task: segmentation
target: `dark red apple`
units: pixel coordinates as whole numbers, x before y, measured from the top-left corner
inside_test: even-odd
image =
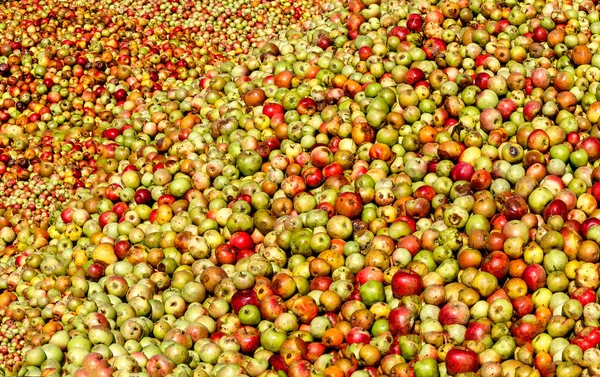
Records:
[[[98,263],[93,263],[88,266],[88,267],[86,271],[88,277],[94,281],[97,281],[104,276],[105,268],[104,266]]]
[[[490,80],[490,76],[489,74],[485,72],[480,72],[482,73],[477,74],[474,79],[473,81],[474,85],[478,87],[482,90],[484,90],[488,88],[489,78]]]
[[[407,20],[406,25],[407,29],[414,33],[419,32],[422,30],[424,22],[423,21],[420,15],[412,13]]]
[[[286,363],[284,357],[279,354],[275,353],[270,357],[269,358],[269,364],[272,365],[274,370],[276,371],[280,371],[280,370],[286,373],[288,372],[288,366]]]
[[[392,278],[392,288],[393,294],[396,298],[400,298],[406,296],[415,295],[419,295],[423,290],[423,284],[421,276],[415,272],[411,271],[401,271],[396,272]]]
[[[394,26],[388,33],[388,37],[395,36],[399,38],[402,41],[406,40],[407,36],[410,34],[410,30],[406,27],[402,26]]]
[[[260,307],[260,302],[254,290],[250,289],[243,290],[239,290],[234,293],[231,299],[231,305],[233,310],[237,314],[242,307],[250,304],[255,306]]]
[[[515,195],[506,200],[503,213],[508,221],[517,220],[521,219],[529,211],[528,206],[526,201],[520,196]]]
[[[479,357],[476,352],[466,347],[456,346],[449,350],[446,355],[446,368],[449,375],[456,375],[460,373],[474,373],[478,371],[479,367]]]
[[[562,217],[565,222],[568,218],[568,214],[569,212],[566,203],[560,199],[556,199],[551,202],[548,205],[544,210],[543,213],[544,220],[546,221],[552,216],[557,215]]]
[[[393,336],[400,335],[406,335],[410,333],[414,325],[414,316],[412,312],[407,308],[403,306],[400,306],[391,310],[388,316],[389,329]]]
[[[121,260],[125,258],[131,246],[128,240],[120,240],[115,243],[114,250],[116,256]]]
[[[425,75],[423,71],[419,68],[414,67],[408,70],[405,75],[405,80],[407,84],[413,86],[417,84],[419,82],[424,80],[425,79]]]
[[[600,225],[600,219],[594,217],[590,217],[583,221],[581,225],[580,234],[585,238],[587,238],[587,234],[590,227],[594,225]]]
[[[137,189],[134,195],[134,199],[137,204],[150,204],[152,201],[152,196],[151,192],[147,189],[143,188]]]

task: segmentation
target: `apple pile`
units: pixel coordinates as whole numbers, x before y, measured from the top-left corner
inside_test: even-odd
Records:
[[[428,0],[269,1],[105,0],[97,1],[29,0],[0,3],[0,374],[13,376],[124,377],[313,377],[592,377],[600,374],[600,7],[595,0],[554,1]]]

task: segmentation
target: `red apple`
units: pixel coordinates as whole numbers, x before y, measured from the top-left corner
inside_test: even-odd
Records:
[[[544,220],[546,221],[552,216],[557,215],[562,217],[565,222],[568,218],[568,212],[567,206],[563,200],[556,199],[551,202],[548,205],[544,210],[543,213]]]
[[[594,162],[600,158],[600,141],[597,137],[589,136],[581,141],[578,146],[578,149],[583,149],[587,152],[588,158],[590,162]]]
[[[134,195],[134,199],[137,204],[150,204],[152,201],[152,196],[151,192],[147,189],[143,188],[141,188],[136,191]]]
[[[440,38],[434,37],[426,40],[423,45],[422,48],[426,55],[428,60],[435,60],[438,55],[442,52],[446,50],[446,43]],[[407,22],[407,28],[408,26],[408,20]]]
[[[361,198],[358,194],[351,192],[344,192],[337,197],[334,204],[334,208],[337,213],[352,219],[358,218],[361,214],[363,209],[363,203]]]
[[[403,306],[400,306],[391,310],[388,316],[389,327],[390,331],[394,336],[399,335],[406,335],[410,333],[414,325],[414,316],[412,312],[407,308]]]
[[[406,26],[408,30],[414,33],[419,32],[422,30],[424,22],[423,21],[420,15],[412,13],[409,17],[406,22]]]
[[[237,232],[235,232],[231,237],[229,243],[239,249],[254,249],[254,242],[249,234],[245,232],[241,231]]]
[[[355,281],[361,285],[365,284],[368,281],[373,280],[383,282],[384,278],[384,274],[379,268],[372,266],[367,266],[357,273],[355,277]]]
[[[484,258],[481,265],[481,271],[487,272],[495,276],[499,280],[503,279],[507,275],[509,271],[509,265],[510,261],[508,257],[504,252],[500,251],[493,251]]]
[[[251,354],[259,347],[260,343],[260,332],[255,328],[251,326],[244,326],[235,331],[234,337],[240,346],[242,353],[247,354]]]
[[[172,360],[166,356],[162,354],[156,354],[149,359],[146,365],[146,370],[151,377],[163,377],[168,375],[172,373],[176,366]]]
[[[250,289],[243,290],[239,290],[234,293],[231,299],[231,305],[233,310],[237,314],[242,307],[250,304],[255,306],[260,307],[260,302],[254,290]]]
[[[280,370],[287,374],[288,370],[288,366],[286,363],[284,358],[280,354],[274,353],[269,359],[269,364],[272,365],[274,370],[276,371],[280,371]]]
[[[299,114],[302,115],[313,115],[316,111],[317,107],[316,103],[313,99],[309,97],[305,97],[299,101],[296,109]]]
[[[590,227],[594,225],[600,225],[600,219],[593,217],[589,217],[591,218],[585,219],[581,225],[580,234],[585,238],[587,238],[587,234]]]
[[[346,335],[346,343],[351,344],[360,343],[364,344],[368,344],[371,340],[371,336],[369,332],[359,327],[353,327]]]
[[[542,106],[543,106],[541,102],[537,100],[529,100],[525,105],[523,109],[523,113],[526,120],[528,121],[532,121],[542,110]]]
[[[546,273],[543,267],[538,264],[533,264],[528,266],[524,269],[522,278],[526,282],[529,289],[532,292],[545,286],[546,282]]]
[[[452,170],[451,175],[453,181],[470,181],[475,171],[474,167],[470,164],[466,162],[458,162]]]
[[[424,80],[425,79],[425,75],[423,71],[419,68],[414,67],[408,70],[405,75],[405,80],[407,84],[413,86],[417,84],[419,82]]]
[[[479,341],[483,339],[485,335],[491,334],[491,329],[492,323],[489,319],[481,319],[474,321],[468,323],[467,329],[465,333],[465,340],[470,340]]]
[[[400,298],[405,296],[414,295],[419,295],[423,290],[423,284],[422,279],[420,275],[413,271],[401,271],[396,272],[392,278],[392,288],[393,294],[396,298]]]
[[[592,289],[588,287],[581,287],[577,289],[571,294],[571,298],[578,300],[584,307],[589,303],[597,302],[596,301],[597,297],[596,294],[593,289]]]
[[[460,373],[474,373],[478,371],[479,367],[479,357],[476,352],[466,347],[456,346],[449,350],[446,355],[446,368],[449,375],[456,375]]]
[[[522,296],[512,300],[512,304],[514,311],[515,315],[519,318],[521,318],[526,315],[532,313],[534,309],[534,304],[532,298],[528,296]]]
[[[238,250],[236,247],[229,244],[220,244],[215,250],[215,256],[217,263],[221,265],[228,264],[236,264]]]
[[[511,328],[511,332],[513,335],[517,344],[521,346],[529,342],[539,334],[543,332],[545,328],[545,324],[541,321],[539,321],[535,315],[531,314],[527,314],[515,322]]]
[[[262,113],[270,118],[271,118],[276,114],[282,114],[284,113],[284,109],[282,105],[278,103],[270,102],[268,102],[263,105],[263,108]]]
[[[497,108],[497,109],[500,113],[504,121],[505,120],[506,121],[510,119],[511,114],[517,110],[517,104],[511,99],[507,98],[503,98],[503,99],[499,101]]]
[[[68,224],[69,223],[72,221],[73,211],[74,213],[74,208],[70,207],[66,207],[61,213],[61,218],[63,221],[63,222]]]

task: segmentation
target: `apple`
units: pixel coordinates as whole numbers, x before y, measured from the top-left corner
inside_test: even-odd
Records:
[[[394,336],[399,335],[406,335],[410,333],[414,325],[415,318],[412,312],[407,308],[403,306],[400,306],[391,310],[388,316],[389,327],[390,331]]]
[[[459,346],[455,346],[446,353],[446,368],[449,375],[456,375],[460,373],[474,373],[478,371],[479,367],[479,357],[476,352],[466,347]]]
[[[245,305],[239,310],[238,315],[240,320],[243,325],[258,325],[261,320],[261,311],[257,306],[249,304],[250,305]]]
[[[543,212],[543,217],[546,222],[552,216],[557,215],[563,218],[565,222],[568,218],[568,214],[569,212],[566,203],[560,199],[555,199],[548,204],[545,208]]]
[[[346,342],[349,344],[353,344],[357,343],[368,344],[371,340],[371,336],[369,332],[359,327],[353,327],[346,335]]]
[[[503,279],[507,275],[509,271],[509,265],[510,261],[508,257],[505,252],[499,251],[493,251],[486,256],[482,262],[481,267],[481,271],[487,272],[495,276],[499,280]]]
[[[523,279],[526,283],[530,291],[533,292],[545,286],[546,284],[546,272],[542,266],[538,264],[533,264],[526,267],[523,271]]]
[[[454,301],[445,304],[441,309],[438,315],[438,321],[444,326],[455,324],[467,325],[470,315],[470,311],[468,306],[462,302],[458,301]]]
[[[284,114],[284,109],[282,105],[278,103],[272,102],[268,102],[263,105],[262,113],[270,118],[272,118],[277,114]]]
[[[168,375],[172,373],[176,366],[175,363],[166,356],[162,354],[156,354],[151,357],[148,361],[146,366],[146,370],[151,377],[163,377]]]
[[[237,342],[239,343],[241,351],[246,354],[252,354],[260,345],[260,332],[254,327],[246,325],[236,330],[233,335]]]
[[[422,279],[420,275],[413,271],[404,271],[400,270],[395,273],[392,278],[392,289],[394,297],[399,298],[406,296],[414,295],[418,295],[422,293],[423,289],[423,283]]]
[[[244,290],[239,290],[234,293],[231,299],[231,306],[235,313],[237,314],[243,306],[248,305],[253,305],[257,307],[260,307],[260,302],[254,290],[250,289],[246,289]]]

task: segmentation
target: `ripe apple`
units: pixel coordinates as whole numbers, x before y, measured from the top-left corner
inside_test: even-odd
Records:
[[[401,271],[396,272],[392,278],[392,288],[393,294],[396,298],[400,298],[406,296],[415,295],[419,295],[423,290],[423,283],[422,279],[420,275],[413,271]]]
[[[446,368],[449,375],[456,375],[460,373],[475,373],[479,368],[479,357],[476,352],[466,347],[456,346],[449,350],[446,355]]]

